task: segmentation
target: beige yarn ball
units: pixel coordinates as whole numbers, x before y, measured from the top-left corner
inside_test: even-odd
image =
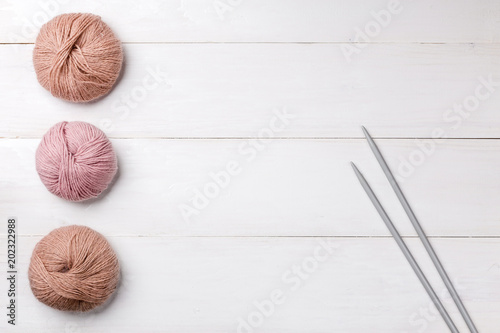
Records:
[[[119,280],[120,271],[117,256],[106,239],[99,233],[87,227],[74,225],[59,228],[52,231],[37,244],[32,255],[28,275],[32,292],[39,301],[53,308],[65,311],[88,311],[104,303],[116,290]]]
[[[57,16],[42,26],[36,41],[33,53],[33,61],[38,81],[45,88],[50,91],[53,96],[72,102],[86,102],[94,100],[106,94],[111,90],[119,75],[123,60],[121,43],[110,28],[96,15],[85,13],[72,13]]]

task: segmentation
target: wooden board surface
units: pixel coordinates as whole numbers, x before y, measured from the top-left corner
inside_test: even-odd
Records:
[[[49,193],[41,183],[35,169],[34,155],[39,139],[0,139],[1,168],[6,171],[0,175],[0,179],[7,190],[0,193],[3,209],[11,214],[18,215],[29,234],[42,235],[63,223],[85,224],[111,235],[257,236],[356,236],[389,235],[387,230],[356,180],[349,163],[355,161],[371,183],[404,235],[416,234],[364,140],[266,140],[256,148],[247,140],[198,140],[114,139],[113,143],[119,158],[119,174],[113,186],[100,200],[78,203],[69,203]],[[496,140],[442,140],[438,142],[409,140],[380,140],[379,144],[389,158],[390,165],[399,173],[403,188],[430,236],[500,236],[498,193],[500,175],[492,169],[500,167],[500,142]],[[428,149],[434,148],[433,154],[425,155],[419,145]],[[228,164],[237,163],[234,173],[229,173]],[[410,164],[418,159],[414,156],[423,156],[422,164]]]
[[[374,42],[498,42],[500,36],[499,3],[494,0],[442,0],[438,1],[388,0],[356,0],[347,2],[340,0],[323,0],[311,2],[306,0],[258,0],[254,1],[234,0],[185,0],[171,1],[153,0],[143,1],[125,0],[75,2],[68,0],[28,0],[22,1],[2,0],[0,41],[6,43],[34,42],[39,28],[45,21],[57,14],[68,12],[90,12],[100,15],[115,29],[118,36],[126,42],[286,42]],[[372,24],[379,21],[379,28]]]
[[[20,243],[22,264],[18,283],[20,294],[19,330],[23,332],[40,332],[40,327],[49,332],[100,332],[105,331],[140,332],[245,332],[241,319],[254,331],[269,332],[380,332],[384,331],[405,332],[416,332],[423,329],[427,332],[446,332],[446,327],[432,306],[422,287],[391,238],[270,238],[108,237],[119,254],[122,265],[122,282],[116,296],[100,311],[83,315],[60,313],[39,304],[31,293],[26,274],[30,251],[41,237],[32,237],[21,237]],[[497,239],[437,239],[432,241],[440,255],[481,332],[494,332],[498,329],[496,315],[500,311],[498,281],[500,274],[498,259],[500,243]],[[417,239],[409,239],[408,244],[418,258],[461,331],[466,331],[451,300],[420,245]],[[269,304],[278,290],[281,294],[274,306]]]
[[[18,327],[10,327],[1,311],[1,332],[234,332],[239,333],[408,332],[446,332],[446,327],[358,183],[348,163],[354,160],[368,179],[460,329],[468,331],[364,139],[359,125],[367,126],[381,148],[480,331],[496,333],[500,324],[500,117],[500,3],[492,0],[387,1],[223,0],[136,1],[0,0],[0,237],[0,272],[6,271],[6,219],[13,216],[18,219]],[[40,26],[54,15],[66,12],[90,12],[101,15],[124,43],[125,63],[120,79],[108,96],[91,104],[71,104],[55,99],[38,84],[32,63],[33,44]],[[123,279],[115,296],[106,306],[88,314],[65,314],[40,304],[31,293],[26,272],[34,245],[55,227],[82,223],[106,235],[119,255]],[[110,189],[96,200],[72,204],[49,194],[36,174],[34,154],[41,137],[53,124],[63,121],[84,120],[102,128],[111,139],[119,159],[119,172]],[[0,307],[6,302],[7,279],[0,279]]]
[[[0,114],[5,121],[0,123],[0,137],[40,137],[56,120],[85,120],[100,126],[112,137],[257,137],[262,129],[268,127],[276,111],[291,113],[289,124],[278,124],[281,129],[274,134],[280,137],[361,137],[360,124],[369,127],[375,137],[434,137],[435,129],[443,130],[439,137],[480,138],[497,138],[500,132],[500,44],[382,44],[370,45],[348,64],[338,45],[298,44],[184,44],[180,45],[136,44],[125,46],[126,67],[116,88],[104,100],[86,105],[74,105],[55,99],[37,83],[32,63],[32,45],[6,45],[0,48],[2,58],[0,84],[10,88],[0,91],[3,104]]]

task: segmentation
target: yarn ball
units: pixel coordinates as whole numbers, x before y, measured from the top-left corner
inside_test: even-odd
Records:
[[[86,102],[97,99],[109,92],[117,79],[121,69],[123,58],[121,43],[110,28],[96,15],[85,13],[72,13],[57,16],[42,26],[36,41],[33,54],[34,66],[38,80],[43,87],[50,91],[53,96],[72,102]]]
[[[32,255],[28,273],[31,289],[35,297],[44,304],[56,309],[66,311],[88,311],[104,303],[113,293],[116,289],[119,281],[120,273],[119,263],[115,253],[106,239],[99,233],[85,226],[72,225],[55,229],[47,235],[36,245]]]
[[[43,137],[36,151],[36,169],[42,182],[51,193],[70,201],[81,201],[96,197],[106,189],[114,177],[117,171],[117,159],[110,141],[102,131],[93,125],[83,122],[76,121],[74,122],[61,122],[53,126]]]

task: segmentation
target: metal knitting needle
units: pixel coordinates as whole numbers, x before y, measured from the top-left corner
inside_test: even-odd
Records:
[[[354,163],[350,162],[356,175],[365,191],[389,230],[420,281],[438,310],[444,320],[448,326],[451,332],[455,333],[459,333],[459,332],[437,295],[423,273],[395,227],[366,180],[357,168]]]
[[[384,172],[387,178],[398,198],[417,233],[432,261],[448,290],[467,325],[469,329],[472,333],[476,333],[478,332],[473,322],[446,272],[441,263],[427,237],[399,186],[396,180],[375,143],[364,126],[362,126],[362,129],[370,147]]]

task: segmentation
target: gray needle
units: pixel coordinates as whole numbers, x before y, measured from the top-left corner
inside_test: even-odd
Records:
[[[398,232],[374,193],[365,179],[354,163],[350,162],[362,186],[378,212],[406,258],[433,302],[452,333],[459,333],[452,320],[436,294],[426,278],[412,255]]]
[[[366,129],[362,125],[362,129],[368,142],[370,147],[379,163],[392,187],[410,220],[437,270],[448,290],[467,325],[470,331],[474,333],[478,332],[473,322],[452,283],[441,263],[421,226],[399,186],[378,148]]]

